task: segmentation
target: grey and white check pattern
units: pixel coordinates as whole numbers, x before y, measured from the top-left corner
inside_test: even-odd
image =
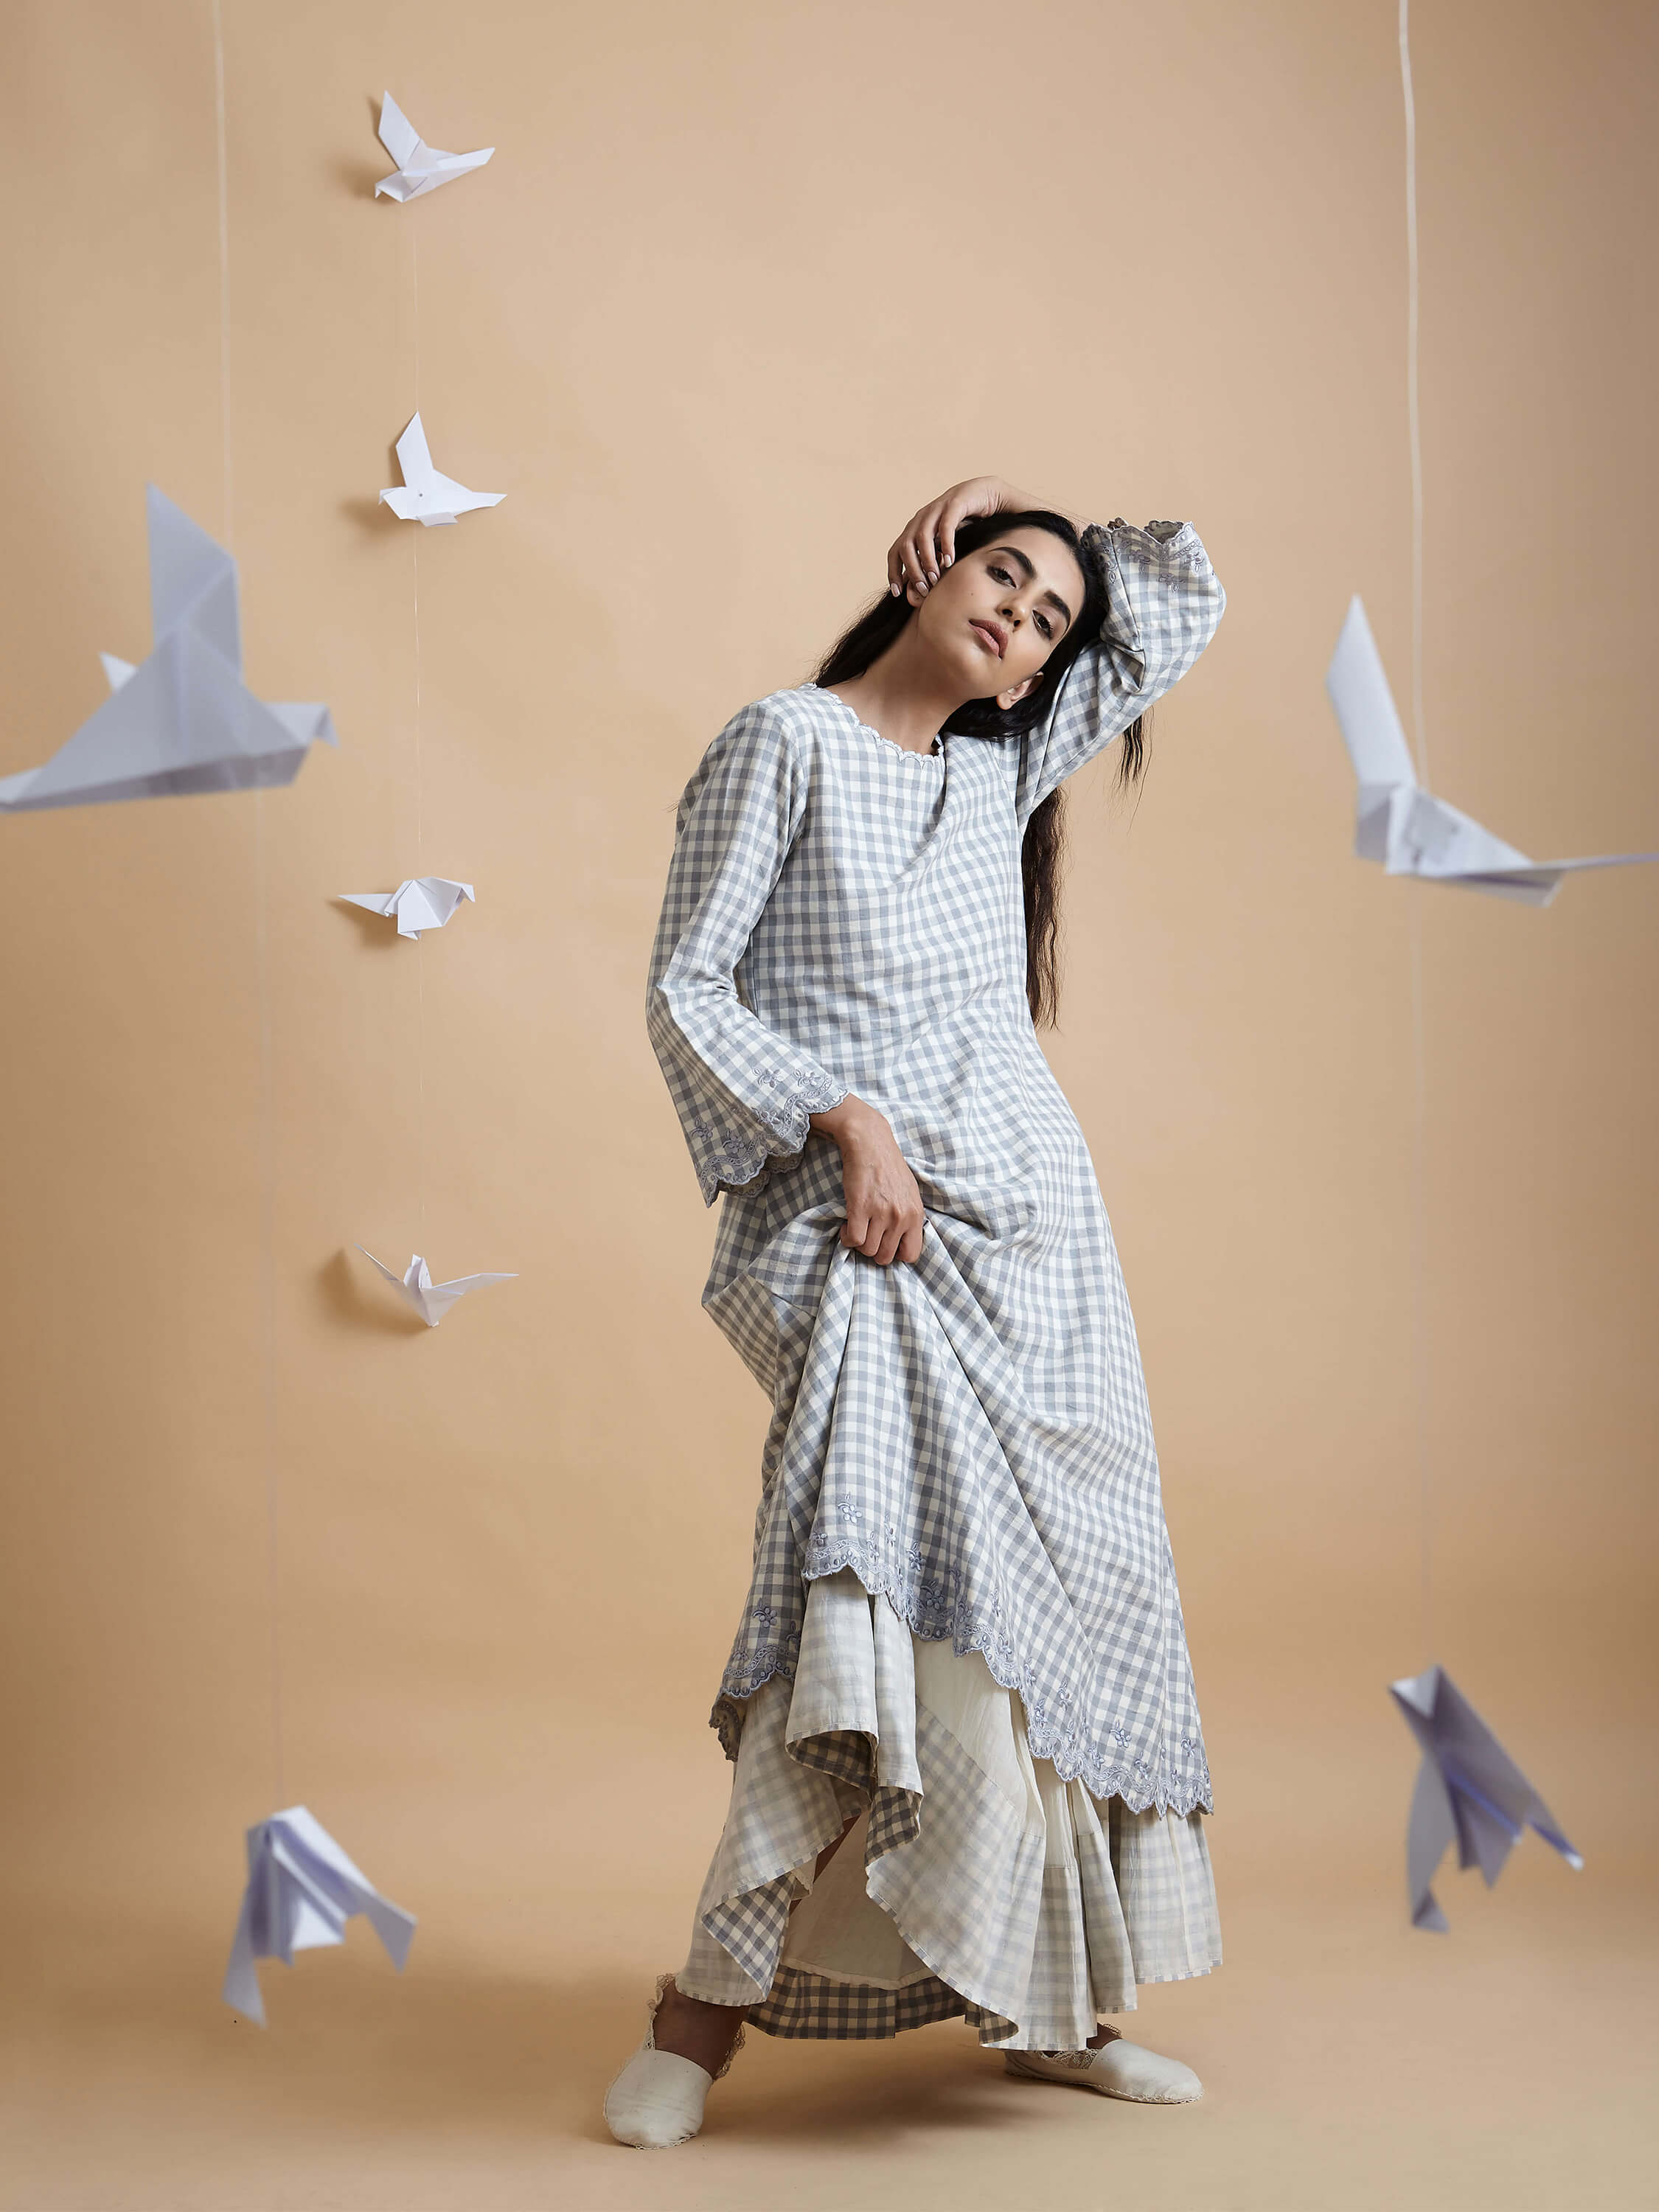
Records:
[[[1102,1803],[1013,1745],[1022,1703],[992,1678],[981,1656],[915,1639],[885,1596],[869,1597],[850,1567],[811,1582],[800,1661],[793,1680],[775,1674],[748,1700],[726,1820],[700,1893],[679,1988],[708,2002],[745,2006],[754,2024],[775,2036],[880,2038],[960,2014],[987,2045],[1043,2050],[1082,2048],[1102,2017],[1136,2007],[1135,1984],[1202,1975],[1220,1961],[1218,1924],[1202,1814],[1130,1813],[1118,1798]],[[815,1856],[858,1807],[865,1811],[817,1883],[860,1887],[896,1930],[882,1979],[842,1972],[834,1937],[802,1934],[790,1905],[814,1888]]]
[[[995,1680],[1022,1696],[1031,1753],[1097,1797],[1184,1813],[1212,1802],[1137,1342],[1110,1229],[1082,1133],[1042,1053],[1025,1000],[1020,840],[1031,810],[1187,672],[1215,630],[1225,599],[1191,525],[1115,523],[1085,533],[1085,557],[1104,564],[1109,611],[1038,729],[1017,740],[945,736],[931,755],[906,752],[866,727],[837,696],[809,683],[744,707],[713,743],[685,788],[650,974],[647,1023],[708,1202],[726,1193],[703,1304],[771,1398],[750,1591],[710,1720],[735,1759],[744,1698],[797,1662],[808,1581],[849,1566],[921,1637],[981,1651]],[[928,1211],[921,1260],[884,1268],[840,1245],[840,1156],[807,1119],[852,1091],[888,1115]]]

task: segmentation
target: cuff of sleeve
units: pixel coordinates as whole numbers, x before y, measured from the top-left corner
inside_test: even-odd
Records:
[[[776,1099],[765,1121],[757,1123],[747,1133],[706,1131],[699,1180],[705,1206],[712,1206],[716,1195],[758,1188],[780,1162],[799,1156],[811,1133],[811,1115],[832,1109],[849,1095],[849,1089],[817,1067],[803,1066],[787,1071],[767,1071],[757,1080]]]
[[[1108,526],[1089,525],[1083,536],[1083,550],[1097,563],[1106,597],[1106,611],[1098,634],[1102,642],[1116,649],[1133,662],[1132,688],[1139,690],[1144,673],[1145,657],[1133,602],[1122,574],[1116,533],[1132,529],[1119,520]]]

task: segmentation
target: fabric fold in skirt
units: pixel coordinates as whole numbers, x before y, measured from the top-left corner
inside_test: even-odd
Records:
[[[981,1654],[916,1636],[849,1568],[811,1580],[794,1677],[774,1674],[744,1703],[729,1814],[697,1902],[690,1953],[676,1984],[691,1997],[749,2007],[753,2024],[772,2035],[863,2039],[962,2015],[984,2044],[1018,2049],[1080,2049],[1106,2015],[1134,2008],[1136,1984],[1200,1976],[1220,1963],[1218,1920],[1202,1814],[1131,1813],[1117,1797],[1102,1801],[1030,1753],[1020,1696],[997,1683]],[[817,1854],[856,1821],[820,1878],[813,1875]]]

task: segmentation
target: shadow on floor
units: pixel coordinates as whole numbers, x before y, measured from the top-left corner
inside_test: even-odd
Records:
[[[0,2026],[5,2042],[27,2045],[33,2066],[83,2081],[88,2100],[106,2100],[112,2083],[181,2124],[198,2102],[251,2124],[368,2126],[418,2136],[483,2127],[542,2139],[611,2143],[600,2111],[605,2087],[644,2034],[647,1990],[607,1974],[541,1981],[483,1975],[415,1953],[400,1978],[356,1923],[343,1950],[301,1954],[293,1971],[268,1960],[259,1968],[269,2025],[261,2030],[217,2001],[223,1959],[126,1934],[11,1978]],[[959,2021],[946,2021],[881,2045],[776,2039],[750,2029],[732,2070],[710,2094],[706,2136],[738,2130],[750,2142],[859,2141],[873,2151],[924,2128],[1004,2130],[1022,2124],[1021,2089],[1005,2083],[1000,2054],[981,2049]]]

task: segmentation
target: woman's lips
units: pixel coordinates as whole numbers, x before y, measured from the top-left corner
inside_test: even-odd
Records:
[[[969,626],[985,641],[998,659],[1002,657],[1002,646],[995,633],[979,622],[974,620]]]

